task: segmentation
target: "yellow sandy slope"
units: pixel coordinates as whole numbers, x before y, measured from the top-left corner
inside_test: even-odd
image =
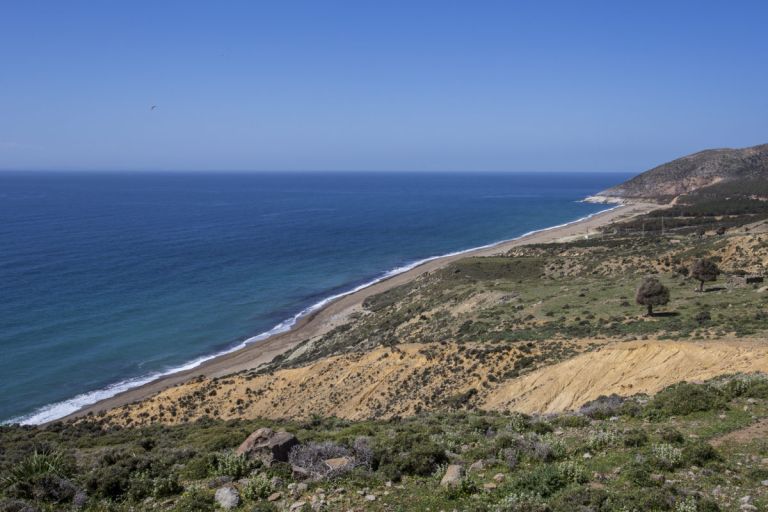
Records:
[[[572,410],[601,395],[652,393],[681,380],[702,381],[726,373],[768,371],[768,340],[721,340],[702,342],[643,341],[612,343],[557,364],[546,366],[517,378],[500,381],[492,376],[504,374],[521,355],[517,349],[510,347],[482,357],[466,357],[467,349],[460,350],[455,344],[405,345],[396,350],[382,348],[363,353],[325,358],[305,367],[278,371],[273,374],[249,377],[241,375],[218,379],[202,379],[173,387],[141,402],[109,411],[106,418],[111,422],[125,424],[178,423],[206,416],[225,418],[306,418],[314,414],[354,419],[414,414],[419,411],[464,405],[463,395],[470,391],[473,405],[488,410],[514,410],[527,413],[545,413]]]
[[[611,394],[630,395],[638,393],[652,394],[671,384],[684,380],[700,381],[724,374],[742,372],[768,371],[768,342],[750,341],[683,342],[659,341],[635,342],[611,344],[597,351],[580,355],[565,362],[541,369],[519,378],[505,383],[488,395],[483,405],[485,409],[548,413],[574,409],[598,396]]]

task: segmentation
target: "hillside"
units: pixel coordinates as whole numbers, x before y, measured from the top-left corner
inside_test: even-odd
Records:
[[[239,367],[236,374],[200,375],[137,402],[40,427],[0,426],[0,512],[36,512],[59,510],[112,511],[213,512],[224,509],[272,512],[452,510],[505,512],[754,511],[768,507],[768,447],[763,436],[768,420],[768,285],[746,274],[763,275],[768,267],[768,229],[766,201],[745,196],[754,188],[747,180],[720,183],[682,196],[675,205],[635,218],[618,216],[611,226],[545,243],[511,246],[492,256],[459,257],[366,297],[352,312],[266,363]],[[650,274],[669,290],[669,302],[657,306],[651,316],[634,300],[638,284]],[[699,258],[711,259],[722,271],[700,291],[690,272]]]
[[[681,195],[705,188],[718,183],[742,181],[764,180],[768,178],[768,143],[752,147],[739,149],[714,149],[698,152],[669,162],[642,173],[624,183],[598,193],[595,198],[629,200],[653,200],[661,202],[667,202]]]

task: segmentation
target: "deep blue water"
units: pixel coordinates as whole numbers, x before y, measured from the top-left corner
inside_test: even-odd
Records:
[[[622,174],[379,173],[125,174],[0,173],[0,421],[26,416],[26,422],[51,419],[150,376],[234,347],[327,297],[351,289],[395,269],[424,258],[475,247],[580,218],[607,207],[576,202],[583,197],[628,178]]]

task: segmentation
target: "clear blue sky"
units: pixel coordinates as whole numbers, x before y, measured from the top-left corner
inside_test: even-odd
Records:
[[[4,1],[0,18],[0,169],[310,170],[490,170],[535,171],[602,170],[638,171],[683,154],[708,147],[745,146],[768,142],[768,2],[476,1],[365,0],[333,1],[127,1]]]

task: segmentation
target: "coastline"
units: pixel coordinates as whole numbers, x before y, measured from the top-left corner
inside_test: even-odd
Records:
[[[166,374],[145,377],[143,381],[128,381],[129,388],[98,400],[61,417],[47,419],[34,423],[43,424],[70,420],[144,399],[160,391],[199,376],[220,377],[244,370],[255,368],[270,361],[276,356],[290,350],[306,340],[316,339],[335,327],[346,322],[352,313],[361,308],[366,298],[408,282],[421,275],[443,267],[459,259],[467,257],[496,255],[522,245],[563,241],[587,235],[597,228],[616,221],[642,214],[661,206],[657,204],[641,203],[617,205],[583,218],[563,224],[534,231],[515,238],[471,249],[425,259],[392,271],[377,279],[348,291],[325,299],[276,326],[266,333],[252,337],[226,352],[193,361]]]

